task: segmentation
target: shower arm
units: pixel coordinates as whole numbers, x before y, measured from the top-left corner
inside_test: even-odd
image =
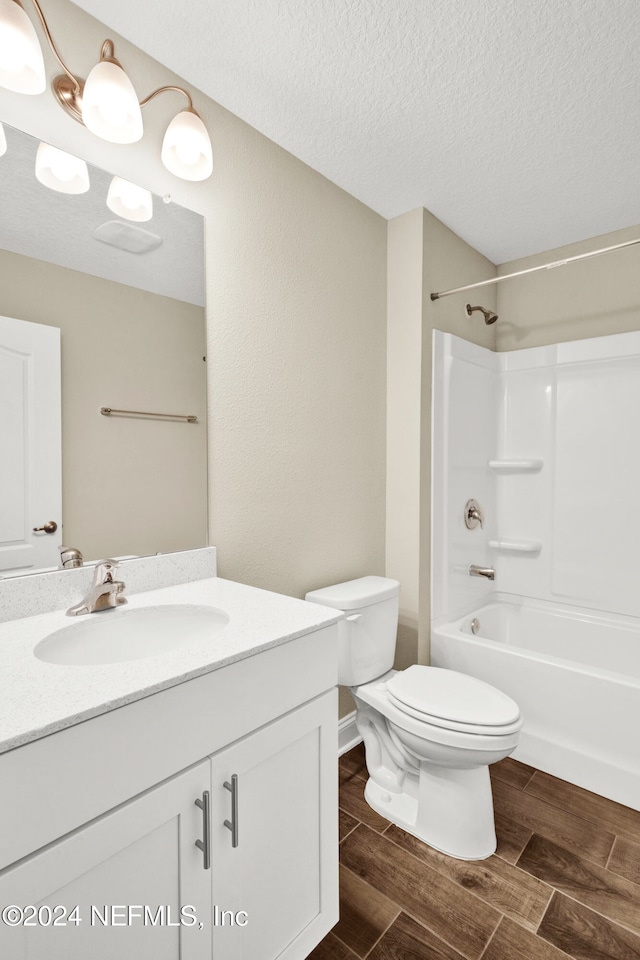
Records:
[[[640,238],[636,239],[571,257],[504,275],[440,292],[433,292],[429,295],[432,301],[454,294],[485,286],[499,283],[503,281],[542,270],[555,268],[574,262],[635,245],[640,244]]]

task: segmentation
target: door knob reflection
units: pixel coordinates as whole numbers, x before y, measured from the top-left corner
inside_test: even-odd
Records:
[[[56,533],[57,527],[57,523],[54,521],[48,521],[41,527],[33,528],[33,532],[44,532],[48,534]]]

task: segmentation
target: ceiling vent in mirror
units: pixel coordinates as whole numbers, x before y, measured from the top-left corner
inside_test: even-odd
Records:
[[[93,234],[94,238],[99,241],[130,253],[139,254],[147,253],[159,247],[163,242],[160,236],[133,224],[120,221],[113,220],[106,222],[97,228]]]

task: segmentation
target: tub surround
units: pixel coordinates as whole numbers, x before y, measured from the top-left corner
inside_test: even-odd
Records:
[[[515,758],[619,802],[640,810],[640,768],[635,733],[640,725],[640,595],[637,588],[637,544],[640,537],[640,516],[633,510],[640,460],[634,439],[640,430],[640,331],[497,354],[438,331],[434,338],[434,396],[432,590],[432,664],[469,673],[495,685],[519,702],[525,721]],[[464,505],[472,497],[481,504],[485,527],[469,530],[464,525]],[[471,563],[495,568],[495,583],[468,576]]]
[[[186,555],[179,555],[124,562],[119,575],[126,583],[128,600],[122,611],[160,605],[193,604],[217,607],[229,614],[230,622],[209,641],[186,645],[165,654],[128,662],[86,666],[68,666],[41,662],[32,655],[35,645],[50,633],[75,622],[67,617],[64,609],[16,619],[0,625],[0,655],[3,665],[4,690],[0,710],[0,753],[212,671],[338,621],[341,615],[322,607],[214,577],[148,590],[148,585],[154,579],[153,566],[164,579],[199,572],[204,574],[206,557],[194,557],[192,566]],[[90,569],[27,577],[20,584],[21,601],[31,593],[42,602],[55,603],[55,588],[66,576],[77,582],[66,589],[76,602],[91,579]],[[109,611],[89,616],[117,616],[120,611]]]
[[[640,618],[640,593],[637,588],[637,545],[640,540],[640,513],[634,510],[640,454],[634,439],[640,432],[640,331],[497,353],[436,330],[434,337],[433,548],[433,619],[459,613],[486,599],[490,587],[467,576],[470,563],[495,567],[497,591]],[[462,510],[471,497],[479,501],[485,516],[484,529],[466,530]]]

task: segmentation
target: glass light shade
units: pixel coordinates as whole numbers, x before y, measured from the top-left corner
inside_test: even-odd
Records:
[[[163,163],[168,170],[180,178],[191,181],[200,181],[210,177],[213,168],[212,145],[206,128],[200,117],[194,111],[186,110],[174,117],[166,131],[162,146],[161,157]]]
[[[0,0],[0,86],[12,91],[27,94],[40,94],[46,89],[46,79],[42,51],[33,25],[22,6],[14,0]]]
[[[141,139],[143,132],[141,111],[132,83],[121,66],[108,60],[101,60],[91,71],[85,83],[82,98],[82,118],[87,128],[102,139],[116,143],[132,143]]]
[[[112,212],[125,219],[138,222],[149,221],[153,216],[153,202],[151,193],[147,190],[116,176],[112,179],[107,196],[107,205]]]
[[[7,149],[7,145],[6,138],[2,124],[0,122],[0,157],[6,153]]]
[[[36,178],[45,186],[58,192],[69,194],[79,194],[87,192],[90,186],[88,171],[86,162],[46,143],[40,143],[36,157]]]

